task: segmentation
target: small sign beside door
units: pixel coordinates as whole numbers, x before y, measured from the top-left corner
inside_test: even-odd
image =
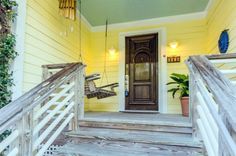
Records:
[[[170,56],[168,57],[167,58],[167,63],[177,63],[181,62],[181,57],[179,56]]]

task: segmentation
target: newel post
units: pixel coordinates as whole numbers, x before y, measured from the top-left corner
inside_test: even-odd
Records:
[[[20,125],[19,128],[21,133],[20,138],[20,142],[19,140],[20,146],[20,155],[29,156],[33,156],[33,112],[27,112],[22,118],[19,124]]]
[[[198,90],[197,82],[197,78],[198,76],[192,72],[193,69],[190,69],[189,84],[189,89],[190,95],[189,93],[190,98],[189,102],[190,119],[192,123],[193,135],[194,140],[196,140],[196,141],[201,139],[201,138],[197,123],[197,120],[199,117],[197,110],[198,101],[197,99],[197,95],[196,97]],[[193,65],[190,65],[189,68],[193,68],[191,66]]]
[[[78,116],[79,114],[79,119],[83,119],[84,117],[84,101],[85,95],[84,97],[85,93],[84,91],[85,85],[85,67],[84,65],[80,65],[84,67],[80,68],[79,73],[79,112]]]
[[[43,81],[47,79],[49,75],[48,67],[46,66],[42,66],[42,71],[43,71],[42,75],[42,79]]]
[[[72,129],[74,131],[78,131],[79,125],[79,119],[82,119],[84,116],[84,67],[78,67],[78,68],[75,73],[75,79],[74,77],[75,84],[74,88],[75,94],[74,100],[75,104],[74,109],[74,117]]]

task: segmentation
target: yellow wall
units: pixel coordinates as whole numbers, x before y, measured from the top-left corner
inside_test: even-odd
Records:
[[[184,61],[189,55],[201,54],[206,51],[205,37],[206,38],[206,20],[195,20],[197,21],[181,22],[177,23],[169,24],[158,25],[150,27],[138,27],[126,29],[112,30],[109,31],[108,43],[108,47],[114,46],[117,50],[119,46],[119,33],[124,32],[128,32],[133,31],[150,29],[154,28],[165,27],[167,31],[167,37],[168,43],[173,40],[177,40],[180,44],[179,48],[174,52],[169,48],[167,48],[167,54],[172,55],[176,54],[181,55],[182,62],[174,64],[168,64],[168,75],[174,72],[182,73],[186,73],[187,71]],[[91,50],[89,54],[89,57],[91,61],[88,68],[91,73],[96,72],[103,73],[104,53],[104,32],[93,32],[91,35]],[[103,100],[99,100],[93,99],[87,101],[86,106],[86,110],[93,111],[118,111],[118,96],[116,97],[108,98]],[[118,82],[119,78],[119,67],[118,52],[116,56],[112,57],[108,54],[107,66],[107,71],[109,79],[109,82]],[[179,113],[181,110],[178,97],[173,100],[170,93],[168,96],[168,113]],[[96,84],[100,84],[99,80]]]
[[[217,42],[219,37],[221,33],[224,29],[229,29],[230,43],[229,48],[229,52],[236,52],[236,5],[236,1],[234,0],[215,0],[211,10],[210,11],[210,12],[207,19],[208,34],[207,41],[207,51],[210,53],[219,53]]]
[[[24,65],[24,81],[23,85],[24,92],[30,89],[41,82],[41,78],[42,72],[41,65],[46,64],[51,64],[69,62],[74,62],[78,60],[79,44],[79,25],[78,20],[75,22],[66,20],[62,17],[58,15],[58,0],[46,0],[42,1],[34,0],[27,0],[27,6],[26,27],[25,42]],[[90,37],[90,32],[88,28],[83,24],[82,31],[83,29],[82,36],[83,40],[82,47],[84,55],[89,51]],[[68,33],[68,35],[64,35],[64,32],[70,28],[71,26],[75,29],[72,33]],[[90,62],[88,58],[84,58],[86,62]]]
[[[181,22],[170,24],[165,24],[159,25],[152,27],[136,27],[128,29],[124,29],[114,30],[109,31],[109,47],[114,45],[118,50],[118,38],[120,32],[126,32],[139,30],[143,30],[152,28],[165,27],[167,30],[167,35],[168,43],[173,40],[177,40],[180,44],[179,48],[175,52],[167,46],[167,55],[177,54],[181,54],[182,63],[176,64],[168,64],[168,77],[172,72],[184,73],[188,73],[185,65],[183,62],[189,55],[205,54],[212,53],[219,53],[218,46],[218,39],[221,32],[225,29],[229,29],[230,41],[229,52],[236,52],[236,8],[236,0],[214,0],[211,8],[205,20],[201,20],[185,22]],[[91,34],[91,49],[90,53],[91,63],[88,67],[91,72],[98,72],[102,73],[103,69],[104,45],[104,32],[96,32]],[[117,111],[119,106],[118,105],[118,97],[110,98],[98,101],[94,99],[88,101],[86,107],[87,110],[94,111]],[[119,80],[118,65],[118,56],[117,55],[115,59],[108,59],[108,72],[110,82],[116,82]],[[178,98],[172,100],[171,94],[168,94],[168,113],[180,113],[181,110]]]
[[[27,7],[26,34],[24,60],[24,92],[41,82],[41,65],[46,64],[60,63],[78,61],[79,43],[79,26],[78,22],[69,22],[58,15],[58,0],[41,1],[33,0],[27,0]],[[167,55],[181,55],[182,62],[175,64],[168,64],[168,77],[172,72],[187,73],[186,67],[183,61],[190,55],[193,55],[209,53],[218,53],[217,41],[222,30],[229,29],[231,44],[230,42],[229,52],[236,52],[236,42],[236,21],[235,23],[236,12],[234,8],[236,8],[236,0],[215,0],[207,18],[203,20],[197,20],[185,22],[178,22],[170,24],[163,24],[154,26],[140,27],[135,27],[124,29],[115,29],[109,31],[108,43],[108,47],[114,46],[117,50],[119,46],[119,33],[124,32],[143,30],[162,27],[166,28],[167,32],[167,43],[177,39],[180,45],[175,52],[167,46]],[[85,62],[88,66],[87,70],[87,74],[96,73],[103,73],[104,55],[104,32],[91,32],[87,26],[83,24],[82,38],[83,38],[82,44],[83,54]],[[86,100],[86,110],[93,111],[118,111],[118,96],[101,100],[92,99],[90,100]],[[119,52],[114,56],[110,56],[108,53],[107,64],[107,71],[109,79],[109,83],[118,82],[119,78]],[[180,113],[181,110],[178,98],[172,99],[171,94],[168,94],[168,113]],[[72,24],[74,31],[66,36],[61,34],[67,29],[67,31]],[[106,80],[101,84],[99,80],[96,84],[101,85],[106,84]]]

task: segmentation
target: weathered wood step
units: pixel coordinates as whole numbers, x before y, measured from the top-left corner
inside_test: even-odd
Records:
[[[86,112],[85,114],[85,118],[81,121],[87,121],[106,122],[112,122],[131,123],[137,123],[148,124],[152,123],[153,124],[164,125],[183,126],[191,126],[191,122],[189,118],[188,117],[184,117],[180,115],[169,114],[165,114],[141,113],[131,113],[113,112]]]
[[[175,146],[157,145],[149,144],[135,143],[129,142],[115,141],[117,142],[106,140],[82,139],[71,139],[69,143],[64,146],[56,153],[55,152],[55,156],[203,156],[202,150],[198,148],[183,147]]]
[[[55,155],[59,156],[130,156],[200,156],[204,155],[203,152],[202,142],[194,142],[192,136],[192,126],[189,119],[181,116],[175,115],[143,114],[117,113],[110,113],[105,112],[101,113],[89,113],[85,114],[85,119],[79,121],[80,125],[80,130],[76,133],[66,133],[69,142],[59,150],[61,151]]]
[[[118,129],[129,130],[136,130],[149,131],[160,132],[179,133],[192,135],[192,126],[190,123],[186,122],[165,122],[159,121],[153,122],[155,121],[150,122],[146,121],[122,120],[108,120],[102,119],[104,120],[98,119],[100,120],[92,119],[83,119],[85,120],[80,120],[80,122],[79,123],[81,127],[85,127],[102,128]]]
[[[184,134],[179,133],[179,134],[170,133],[162,132],[152,132],[146,131],[126,130],[115,129],[97,128],[87,128],[83,127],[76,133],[67,133],[68,136],[78,138],[96,139],[105,140],[115,141],[132,142],[140,143],[153,144],[158,144],[176,146],[200,148],[202,147],[202,144],[200,143],[193,142],[192,136]]]

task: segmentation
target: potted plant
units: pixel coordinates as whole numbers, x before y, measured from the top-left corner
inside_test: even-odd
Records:
[[[172,92],[172,93],[173,99],[178,91],[180,93],[179,95],[181,103],[182,111],[183,116],[189,116],[189,77],[188,75],[173,73],[170,76],[170,78],[174,81],[172,82],[167,83],[167,85],[175,85],[175,87],[171,89],[168,90],[168,92]]]

